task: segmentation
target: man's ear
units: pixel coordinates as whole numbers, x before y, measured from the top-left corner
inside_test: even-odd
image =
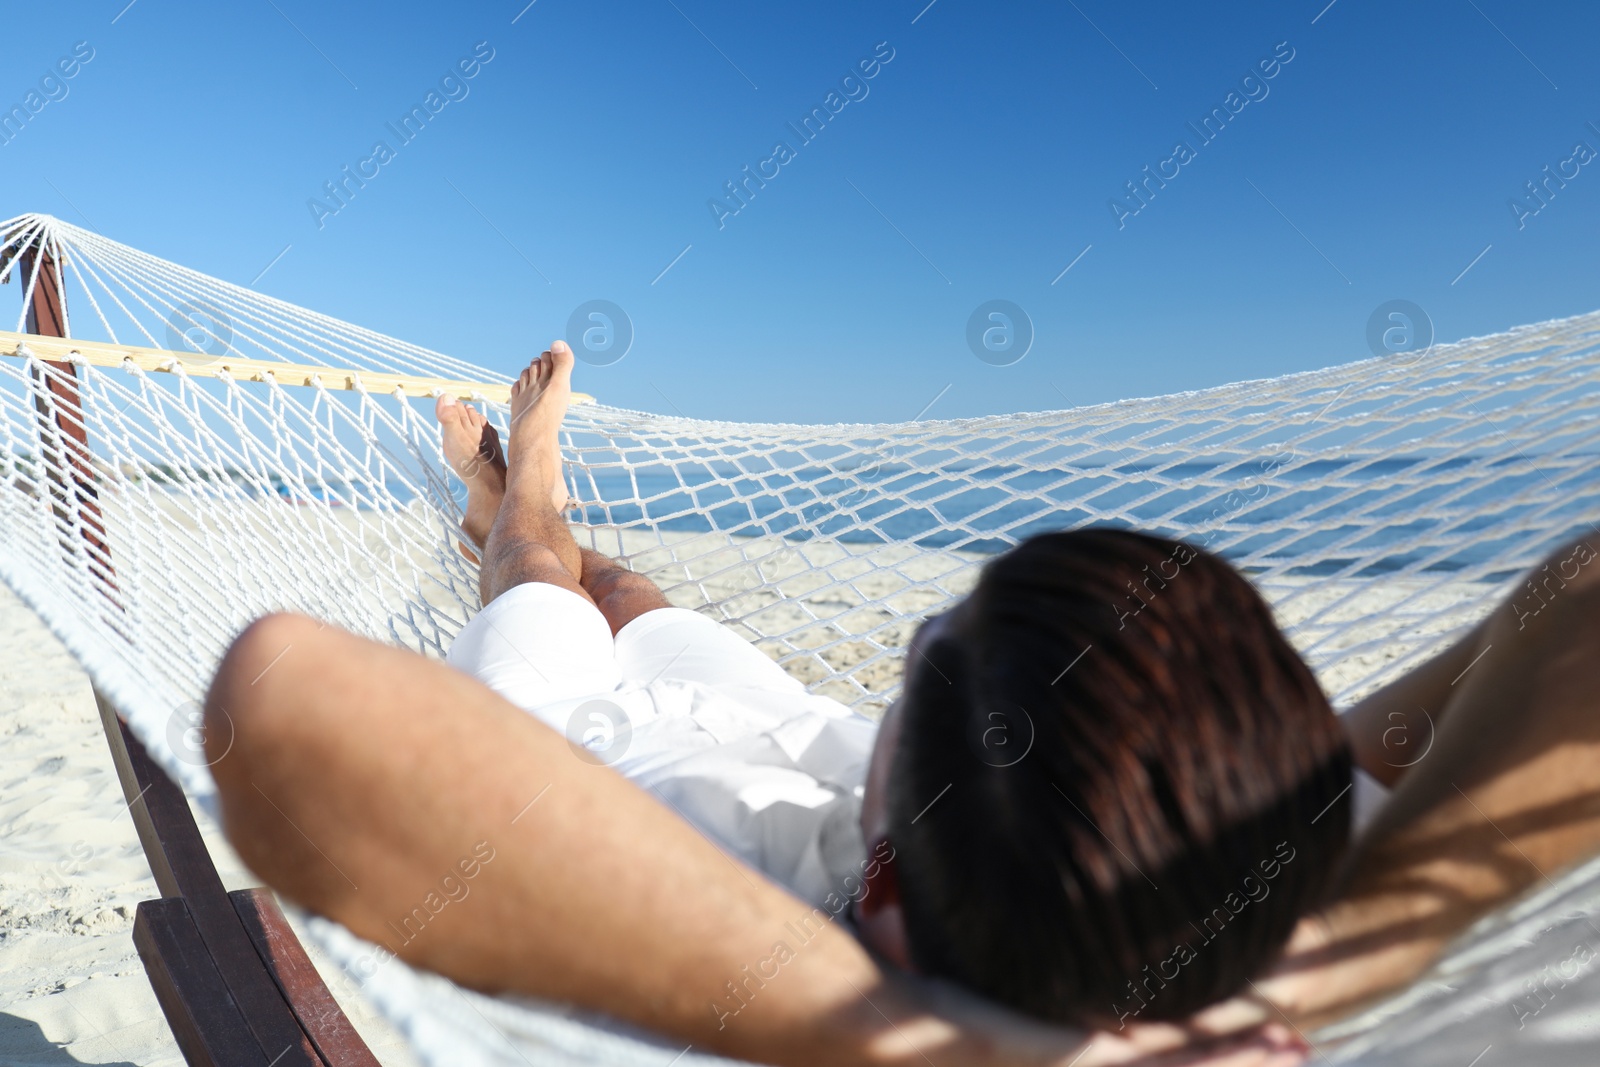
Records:
[[[887,837],[880,837],[870,846],[871,859],[864,870],[865,892],[856,905],[861,918],[870,918],[884,908],[891,906],[898,908],[901,903],[901,897],[894,850]]]
[[[886,838],[881,838],[872,845],[871,853],[874,858],[865,871],[865,892],[856,904],[856,925],[862,941],[874,952],[902,970],[913,971],[906,930],[894,850]]]

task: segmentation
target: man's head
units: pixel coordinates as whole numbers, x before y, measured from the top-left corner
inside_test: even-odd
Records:
[[[1037,536],[989,563],[969,598],[919,631],[907,663],[904,694],[886,718],[874,756],[863,820],[870,841],[886,836],[896,857],[862,907],[865,935],[887,954],[1035,1016],[1065,1022],[1178,1019],[1237,992],[1272,961],[1296,923],[1328,887],[1349,835],[1349,803],[1334,803],[1351,782],[1351,758],[1340,724],[1307,667],[1279,632],[1265,603],[1245,579],[1220,559],[1184,544],[1124,531],[1090,529]]]

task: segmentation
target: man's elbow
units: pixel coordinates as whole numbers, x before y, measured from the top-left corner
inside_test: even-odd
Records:
[[[290,656],[296,643],[306,644],[321,628],[317,622],[303,616],[279,613],[262,616],[240,633],[224,655],[205,699],[205,757],[216,772],[236,750],[247,757],[262,744],[272,743],[294,710],[273,697],[281,690],[282,673],[275,679],[272,673]]]
[[[283,872],[305,859],[282,810],[274,810],[270,796],[277,795],[286,807],[298,792],[299,779],[313,768],[308,752],[306,701],[295,697],[293,657],[296,645],[309,646],[322,627],[313,620],[297,615],[272,614],[255,621],[237,637],[223,658],[204,702],[204,752],[219,793],[224,831],[246,864],[270,883],[285,889]]]

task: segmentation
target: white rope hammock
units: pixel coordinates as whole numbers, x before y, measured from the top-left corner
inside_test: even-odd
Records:
[[[815,691],[870,712],[894,697],[902,651],[917,623],[965,592],[985,557],[1037,531],[1104,522],[1187,537],[1229,557],[1261,587],[1336,702],[1352,700],[1415,664],[1485,612],[1517,574],[1600,515],[1600,312],[1391,358],[1183,394],[1053,412],[879,425],[771,425],[670,418],[589,403],[572,407],[562,440],[579,541],[622,558],[663,585],[673,602],[714,614],[766,650]],[[95,498],[90,508],[74,496],[65,410],[41,341],[0,336],[0,577],[42,615],[165,768],[202,800],[214,786],[183,732],[230,638],[260,613],[288,608],[438,657],[478,606],[475,568],[454,550],[459,505],[441,457],[429,390],[474,382],[480,396],[501,396],[507,377],[208,277],[43,215],[0,221],[6,248],[41,247],[49,256],[16,263],[0,301],[18,300],[17,335],[48,261],[71,316],[66,333],[86,349],[74,358]],[[668,1062],[647,1045],[578,1027],[581,1049],[534,1062],[590,1062],[600,1040],[609,1062]],[[189,352],[183,359],[117,361],[89,342]],[[247,360],[329,369],[325,378],[254,372]],[[476,1061],[455,1050],[439,1062],[502,1062],[489,1041]],[[487,402],[488,417],[505,433],[506,407]]]

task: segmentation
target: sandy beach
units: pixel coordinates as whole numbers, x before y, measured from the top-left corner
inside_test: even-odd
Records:
[[[136,905],[158,895],[121,793],[86,675],[27,607],[0,585],[0,642],[9,652],[0,662],[0,1063],[10,1067],[63,1067],[70,1064],[114,1064],[120,1067],[181,1067],[183,1062],[134,949],[131,930]],[[407,1067],[415,1063],[402,1039],[361,1000],[346,998],[342,1006],[384,1065]],[[260,884],[242,865],[214,824],[200,813],[200,824],[225,885],[230,889]],[[302,937],[324,976],[332,977],[331,965]]]

